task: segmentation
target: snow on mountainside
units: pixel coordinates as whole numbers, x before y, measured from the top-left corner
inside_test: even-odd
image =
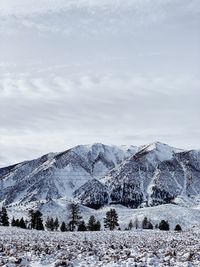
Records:
[[[125,207],[121,205],[107,205],[97,210],[87,207],[83,205],[79,205],[82,217],[87,222],[92,214],[100,221],[103,228],[103,220],[106,216],[106,212],[111,208],[115,208],[117,212],[119,221],[120,229],[126,229],[131,219],[134,223],[137,217],[139,228],[143,227],[142,226],[142,222],[145,216],[152,221],[153,226],[160,223],[163,219],[169,221],[170,229],[174,229],[176,224],[180,224],[183,229],[189,228],[195,225],[199,225],[200,219],[200,210],[195,208],[179,207],[181,206],[170,204],[159,205],[159,206],[136,209],[132,209]],[[68,206],[70,201],[63,199],[57,200],[51,200],[40,203],[33,202],[18,206],[13,206],[8,209],[8,213],[10,218],[14,217],[19,219],[22,217],[28,219],[28,211],[31,209],[38,209],[42,212],[44,221],[45,221],[48,216],[57,217],[59,221],[63,221],[68,222]]]
[[[89,217],[93,212],[100,220],[105,212],[104,208],[96,211],[90,208],[110,207],[110,205],[115,205],[120,214],[121,218],[126,222],[129,218],[128,213],[133,217],[136,212],[141,219],[145,213],[154,220],[160,219],[159,214],[161,212],[161,217],[169,219],[177,215],[177,221],[184,220],[183,226],[191,224],[185,215],[190,213],[190,217],[194,215],[191,225],[199,220],[199,213],[198,206],[200,203],[200,152],[192,150],[188,151],[180,150],[158,142],[137,148],[133,146],[108,146],[101,144],[78,146],[61,153],[51,153],[37,159],[20,163],[15,165],[0,169],[0,203],[4,203],[8,208],[10,213],[18,217],[23,216],[32,208],[39,208],[46,215],[57,214],[58,217],[62,216],[66,219],[67,202],[74,200],[80,202],[82,211],[85,217]],[[125,208],[124,206],[133,208],[146,207],[146,208],[134,210]],[[197,209],[191,209],[194,205]],[[175,203],[179,205],[170,205]],[[170,204],[169,206],[161,204]],[[158,206],[153,208],[150,206]]]
[[[180,152],[184,151],[183,150],[171,147],[166,144],[160,143],[161,142],[156,142],[147,145],[141,146],[138,150],[138,155],[140,154],[144,154],[150,152],[152,152],[148,154],[149,161],[150,159],[152,162],[152,163],[158,160],[161,161],[171,160],[174,154],[175,153]]]
[[[128,147],[123,146],[119,147],[115,146],[108,146],[101,144],[94,144],[92,145],[81,145],[60,153],[51,153],[43,156],[43,157],[30,161],[23,162],[15,165],[0,169],[0,201],[7,205],[17,203],[21,203],[46,199],[58,199],[63,197],[70,198],[73,192],[86,182],[95,178],[100,178],[104,176],[112,169],[116,167],[127,158],[136,153],[137,148],[132,146]]]
[[[84,204],[90,206],[94,208],[98,208],[101,207],[102,203],[107,204],[108,204],[109,200],[109,197],[108,188],[99,181],[95,179],[94,179],[87,182],[74,192],[74,194],[73,194],[76,199],[77,196],[79,200],[82,200],[82,204]]]
[[[143,206],[151,206],[168,203],[176,203],[185,206],[191,206],[199,202],[200,188],[200,151],[185,151],[173,148],[165,144],[157,142],[150,145],[139,148],[138,152],[123,162],[116,168],[111,170],[108,175],[99,180],[106,189],[107,187],[108,199],[108,203],[114,203],[132,207],[135,208]],[[74,193],[76,198],[80,199],[82,203],[89,206],[105,204],[105,200],[101,202],[99,198],[95,201],[94,192],[88,191],[87,184]],[[96,192],[100,189],[96,186]],[[91,187],[92,180],[89,186]]]

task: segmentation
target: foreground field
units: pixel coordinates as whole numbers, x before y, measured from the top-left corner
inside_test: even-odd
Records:
[[[155,231],[151,230],[100,232],[53,233],[49,232],[27,230],[23,230],[16,228],[9,228],[0,227],[0,266],[12,267],[17,266],[50,266],[54,267],[63,266],[79,266],[83,267],[92,266],[90,267],[104,266],[109,267],[114,266],[135,267],[158,266],[160,267],[167,266],[185,267],[200,266],[200,228],[196,227],[190,230],[180,233]]]

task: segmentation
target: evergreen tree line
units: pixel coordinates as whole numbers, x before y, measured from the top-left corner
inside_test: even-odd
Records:
[[[69,211],[68,219],[68,223],[65,223],[64,221],[60,224],[57,218],[55,220],[52,218],[48,217],[46,222],[45,225],[47,230],[52,231],[56,231],[60,229],[61,232],[70,231],[100,231],[101,227],[101,225],[100,221],[96,220],[95,216],[91,215],[87,223],[82,219],[81,213],[79,207],[77,203],[70,203],[70,204],[68,207],[68,213]]]
[[[42,213],[38,210],[29,210],[29,220],[25,221],[23,217],[21,219],[17,219],[13,218],[11,222],[11,226],[19,227],[25,229],[29,229],[44,230],[45,228],[50,231],[57,231],[59,230],[63,232],[68,231],[101,231],[101,225],[100,221],[96,220],[95,216],[91,215],[87,223],[83,220],[80,211],[78,204],[74,203],[71,203],[68,208],[69,214],[68,220],[69,219],[68,223],[62,222],[61,225],[57,218],[53,219],[54,218],[47,217],[46,223],[43,223]],[[111,209],[106,213],[106,217],[104,219],[104,226],[110,230],[114,230],[117,225],[118,227],[118,216],[115,209]],[[0,212],[0,225],[5,226],[9,226],[9,220],[6,208],[4,206]]]
[[[16,219],[13,217],[11,222],[11,226],[15,227],[19,227],[23,229],[27,229],[27,227],[28,221],[24,221],[24,220],[23,216],[21,219]]]
[[[95,217],[92,214],[89,219],[87,223],[83,220],[78,221],[74,224],[76,225],[73,229],[72,224],[72,222],[66,223],[64,221],[61,223],[60,230],[61,232],[72,231],[100,231],[101,229],[101,225],[100,221],[97,221]],[[51,231],[58,230],[58,229],[53,228],[50,229],[46,228]],[[52,220],[52,219],[53,218],[49,219]]]
[[[63,232],[68,231],[101,231],[101,225],[100,221],[96,220],[95,216],[91,215],[87,223],[82,219],[81,213],[79,207],[77,203],[70,203],[68,207],[68,211],[69,215],[68,218],[68,223],[63,222],[59,222],[58,218],[52,219],[54,218],[47,217],[46,223],[43,223],[42,213],[38,210],[29,210],[29,220],[24,221],[23,216],[21,219],[17,219],[13,218],[11,222],[11,226],[19,227],[25,229],[29,229],[44,230],[45,228],[49,231],[57,231],[59,230]],[[111,209],[106,212],[106,216],[104,219],[104,227],[112,231],[112,230],[116,229],[120,230],[118,222],[118,215],[115,209]],[[168,221],[163,220],[158,224],[154,226],[148,218],[144,217],[141,227],[143,229],[158,229],[167,231],[171,229],[170,228]],[[5,226],[9,226],[9,220],[6,208],[2,207],[0,211],[0,225]],[[137,217],[134,223],[131,219],[126,230],[130,230],[133,228],[139,229],[139,224]],[[177,231],[182,231],[181,225],[177,224],[174,230]]]
[[[29,217],[30,219],[25,221],[23,217],[20,219],[16,219],[13,217],[11,221],[11,226],[15,227],[19,227],[25,229],[29,229],[44,230],[42,215],[42,213],[41,212],[36,210],[36,211],[31,210],[30,212],[29,210]],[[3,208],[0,211],[0,226],[10,226],[9,219],[6,208],[5,207],[1,207]]]
[[[159,229],[164,231],[168,231],[170,230],[170,226],[168,222],[169,221],[161,220],[159,224],[156,224],[154,227],[153,224],[152,225],[151,220],[146,217],[145,216],[142,222],[141,227],[143,229]],[[134,223],[133,222],[131,219],[128,225],[128,228],[124,229],[126,230],[130,230],[135,227],[137,230],[139,227],[139,223],[137,217]],[[181,225],[177,224],[174,229],[176,231],[182,231]]]

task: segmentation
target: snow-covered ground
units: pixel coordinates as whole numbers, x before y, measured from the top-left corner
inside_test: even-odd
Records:
[[[69,233],[49,232],[30,230],[24,230],[16,228],[4,227],[0,227],[0,266],[11,267],[18,266],[22,267],[30,266],[39,267],[43,266],[54,267],[63,266],[84,267],[88,266],[93,267],[103,266],[108,267],[114,266],[139,267],[153,266],[162,267],[166,266],[183,267],[200,267],[200,227],[196,226],[187,231],[179,232],[167,232],[155,230],[145,230],[121,231],[81,232]]]
[[[160,223],[163,219],[168,221],[171,229],[173,230],[177,223],[181,225],[182,229],[190,228],[200,222],[200,208],[197,207],[193,208],[182,207],[177,205],[170,204],[166,204],[153,207],[149,207],[137,209],[132,209],[125,207],[121,205],[109,205],[102,208],[98,210],[96,210],[80,205],[80,209],[83,219],[87,222],[90,216],[94,215],[101,223],[103,226],[103,220],[106,215],[106,212],[112,208],[116,209],[117,213],[118,213],[119,223],[122,230],[126,228],[131,219],[133,222],[137,219],[140,226],[145,216],[152,222],[153,226]],[[59,221],[63,221],[68,222],[68,206],[69,202],[63,198],[59,200],[52,200],[43,204],[38,206],[43,215],[43,220],[46,221],[47,216],[54,217],[58,217]],[[14,216],[15,218],[19,218],[23,217],[28,220],[28,210],[37,208],[37,202],[33,202],[26,205],[14,206],[8,209],[10,220]]]

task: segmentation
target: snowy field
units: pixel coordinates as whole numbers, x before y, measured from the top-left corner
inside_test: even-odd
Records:
[[[33,266],[37,267],[46,266],[50,267],[67,266],[77,266],[84,267],[91,266],[95,267],[102,266],[110,267],[113,266],[136,267],[157,266],[161,267],[166,266],[185,267],[200,266],[200,227],[195,227],[191,229],[180,233],[149,230],[117,231],[109,232],[105,231],[99,232],[79,232],[71,233],[49,232],[30,230],[24,230],[17,228],[9,228],[0,227],[0,266],[10,267],[19,266]]]

